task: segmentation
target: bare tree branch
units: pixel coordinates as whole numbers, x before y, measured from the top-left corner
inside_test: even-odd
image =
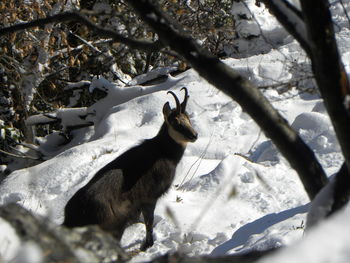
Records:
[[[34,157],[25,155],[19,155],[8,152],[1,149],[0,148],[0,153],[4,153],[3,154],[11,156],[17,158],[28,159],[35,160],[39,160],[42,158],[38,157]]]
[[[310,55],[310,47],[307,39],[306,32],[303,15],[302,13],[286,0],[261,0],[265,5],[282,25],[300,44],[307,54]]]
[[[160,50],[163,46],[161,42],[159,41],[152,42],[148,41],[144,41],[127,38],[119,34],[112,30],[106,29],[97,25],[90,21],[87,17],[82,14],[78,12],[65,12],[58,14],[42,18],[29,22],[21,23],[7,27],[0,28],[0,36],[1,36],[18,31],[30,28],[41,26],[52,23],[73,21],[81,23],[85,25],[97,35],[101,37],[112,38],[115,42],[119,42],[124,44],[132,48],[142,50],[148,52],[156,52]]]
[[[95,47],[90,43],[78,35],[73,33],[72,31],[69,31],[70,36],[71,35],[80,41],[85,45],[89,47],[92,50],[97,53],[101,55],[102,53],[103,55],[103,52],[99,50],[99,49]]]
[[[256,87],[217,58],[209,55],[198,46],[195,40],[182,32],[181,27],[176,24],[172,19],[167,16],[157,7],[151,4],[149,0],[128,0],[141,17],[159,36],[162,41],[185,58],[202,77],[239,103],[246,112],[253,118],[266,134],[274,143],[298,173],[310,198],[313,199],[318,192],[328,181],[323,169],[310,149],[287,123],[283,117],[278,113]]]
[[[348,14],[346,9],[342,0],[338,1],[340,2],[340,6],[341,5],[345,15],[348,21],[350,27],[350,18]]]
[[[311,51],[310,57],[312,62],[312,68],[321,94],[324,100],[325,105],[333,125],[343,153],[348,170],[350,171],[350,109],[344,104],[350,94],[350,90],[349,81],[340,57],[338,50],[334,32],[333,24],[328,1],[324,0],[315,1],[311,0],[300,1],[306,24]]]
[[[334,201],[330,210],[327,216],[329,216],[340,210],[342,208],[349,202],[350,196],[350,175],[347,168],[346,164],[344,163],[341,168],[339,172],[336,175],[334,181],[335,179],[335,187],[333,193],[333,197]]]

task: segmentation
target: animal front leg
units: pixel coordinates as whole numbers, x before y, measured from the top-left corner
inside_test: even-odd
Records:
[[[144,219],[146,227],[146,239],[142,246],[141,245],[141,250],[144,251],[148,248],[152,246],[154,242],[153,239],[153,229],[154,213],[156,202],[152,203],[149,203],[145,204],[142,208],[142,212]]]

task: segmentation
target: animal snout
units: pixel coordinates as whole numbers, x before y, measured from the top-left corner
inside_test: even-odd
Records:
[[[197,132],[193,130],[192,132],[187,135],[188,139],[192,142],[195,142],[198,138],[198,133]]]

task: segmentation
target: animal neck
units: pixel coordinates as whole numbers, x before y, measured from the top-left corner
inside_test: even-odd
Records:
[[[180,143],[174,140],[169,134],[167,124],[164,122],[160,130],[155,138],[161,149],[163,153],[167,155],[167,157],[174,159],[174,161],[179,162],[185,150],[187,143]]]

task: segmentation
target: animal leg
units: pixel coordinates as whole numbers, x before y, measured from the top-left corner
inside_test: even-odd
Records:
[[[142,246],[141,245],[141,250],[144,251],[148,248],[152,246],[154,242],[153,239],[153,229],[154,213],[156,202],[152,203],[148,203],[146,204],[141,208],[145,223],[146,227],[146,239]]]

